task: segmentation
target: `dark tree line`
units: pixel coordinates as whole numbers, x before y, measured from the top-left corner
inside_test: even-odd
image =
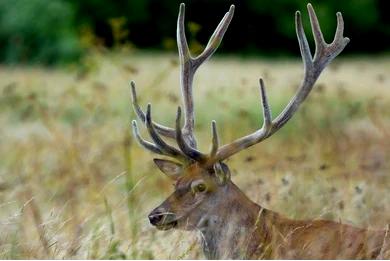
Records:
[[[80,43],[86,28],[99,39],[105,47],[113,47],[118,41],[112,21],[120,21],[120,30],[124,31],[119,40],[123,42],[130,42],[138,48],[174,49],[177,12],[180,1],[176,0],[117,0],[113,1],[93,0],[0,0],[0,59],[4,62],[37,62],[52,63],[73,60],[82,55],[83,47]],[[228,32],[221,51],[245,54],[282,55],[297,54],[297,44],[294,25],[294,12],[301,9],[308,34],[310,30],[305,1],[297,0],[188,0],[183,0],[186,4],[186,16],[188,36],[195,47],[199,43],[206,44],[208,38],[231,4],[236,4],[236,13]],[[386,13],[388,9],[385,0],[353,0],[349,1],[331,0],[311,1],[318,14],[326,39],[331,42],[336,25],[336,11],[342,11],[346,26],[345,34],[352,40],[346,51],[350,53],[376,53],[388,51],[390,44],[390,18]]]

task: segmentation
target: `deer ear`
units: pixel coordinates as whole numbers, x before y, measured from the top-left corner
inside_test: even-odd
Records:
[[[184,167],[180,164],[172,161],[161,159],[154,159],[154,162],[160,170],[170,178],[175,180],[178,179],[182,172],[183,168]]]
[[[214,164],[214,171],[220,185],[222,185],[226,184],[227,181],[230,180],[231,174],[229,169],[227,165],[221,162],[218,162]]]

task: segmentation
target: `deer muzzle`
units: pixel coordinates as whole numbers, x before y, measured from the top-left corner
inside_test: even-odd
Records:
[[[163,230],[167,230],[173,228],[178,225],[177,224],[177,219],[175,214],[165,210],[161,208],[157,208],[151,212],[148,216],[150,223],[158,229]]]

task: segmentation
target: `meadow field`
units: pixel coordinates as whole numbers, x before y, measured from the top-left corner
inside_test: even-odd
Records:
[[[177,231],[158,231],[149,224],[147,214],[173,191],[171,181],[159,173],[152,160],[156,156],[140,148],[131,134],[130,121],[135,118],[131,105],[129,82],[135,79],[141,105],[145,108],[148,102],[153,103],[153,116],[156,121],[173,126],[177,105],[181,103],[179,88],[178,60],[176,54],[134,53],[91,54],[80,66],[57,69],[38,67],[0,67],[0,258],[109,259],[170,259],[202,258],[196,233]],[[390,57],[346,57],[342,55],[324,71],[308,99],[288,124],[271,138],[231,158],[227,162],[232,170],[232,179],[251,199],[265,207],[297,219],[328,219],[375,229],[383,229],[390,221]],[[276,116],[292,97],[302,77],[302,62],[297,59],[244,58],[225,56],[216,56],[198,71],[194,85],[196,120],[196,133],[202,151],[208,150],[211,138],[210,121],[216,119],[222,143],[227,143],[260,127],[262,123],[258,78],[264,78],[273,115]],[[148,134],[142,129],[144,138]]]

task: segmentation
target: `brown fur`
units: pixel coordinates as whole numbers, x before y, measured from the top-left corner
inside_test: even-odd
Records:
[[[389,257],[390,252],[389,237],[384,230],[378,231],[359,228],[336,222],[324,220],[291,220],[277,213],[262,207],[251,201],[230,179],[224,184],[219,184],[214,174],[208,170],[204,170],[196,163],[183,170],[183,175],[176,180],[175,192],[155,210],[176,214],[174,218],[164,220],[157,228],[166,229],[177,228],[187,230],[196,230],[200,231],[203,249],[207,258],[212,259],[317,259],[372,259]],[[194,193],[190,185],[200,181],[207,185],[207,191],[200,193]],[[164,227],[164,222],[169,225],[173,219],[178,222],[175,226],[171,225]]]

